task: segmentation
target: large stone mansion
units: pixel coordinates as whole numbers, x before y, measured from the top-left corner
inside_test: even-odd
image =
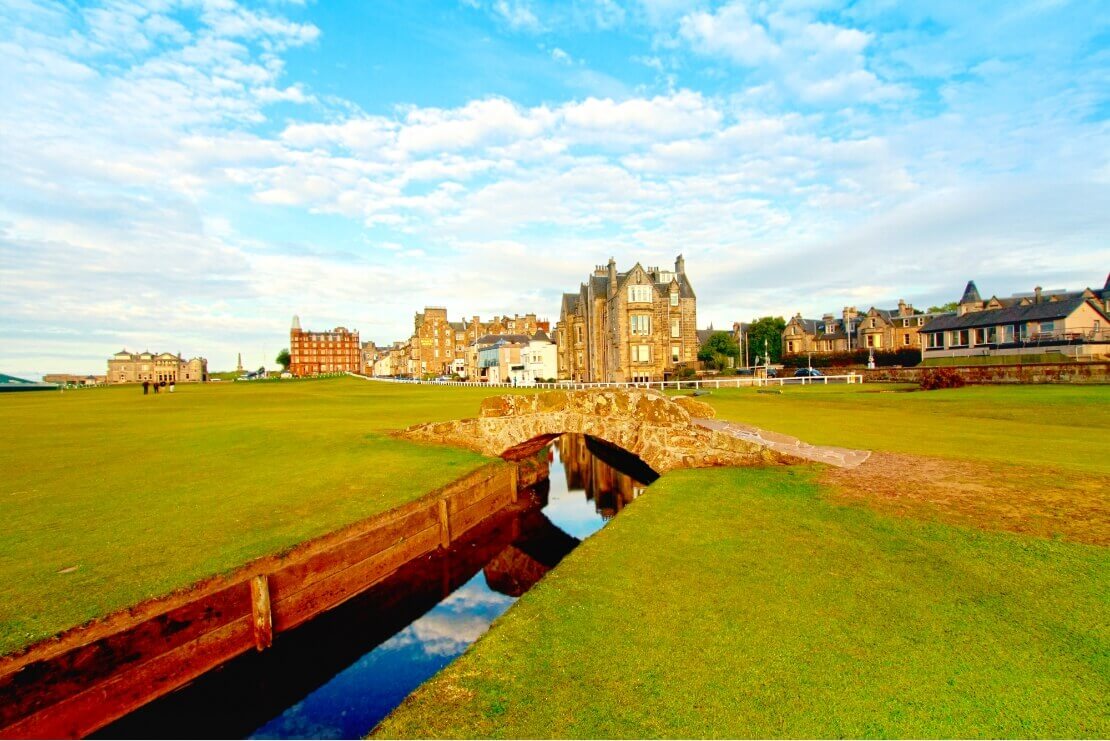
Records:
[[[179,383],[190,382],[204,382],[208,380],[207,359],[199,357],[186,360],[179,354],[142,352],[133,354],[124,349],[107,359],[107,383],[111,384],[153,382]]]
[[[618,272],[615,260],[611,258],[606,266],[598,266],[576,293],[564,293],[556,331],[559,378],[585,382],[608,381],[657,381],[669,378],[680,365],[695,363],[699,349],[696,325],[696,297],[685,271],[684,257],[678,255],[673,272],[655,267],[644,268],[638,263],[625,272]]]

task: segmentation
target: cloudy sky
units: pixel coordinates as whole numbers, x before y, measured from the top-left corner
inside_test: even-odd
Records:
[[[106,356],[122,347],[205,355],[213,370],[232,368],[238,351],[249,366],[272,365],[295,313],[307,328],[353,327],[378,342],[403,338],[422,305],[447,305],[453,317],[533,311],[556,320],[560,292],[574,289],[596,263],[667,265],[681,252],[699,298],[699,324],[720,326],[767,313],[817,315],[847,304],[888,306],[903,298],[921,306],[955,299],[971,277],[985,294],[1102,284],[1110,267],[1110,9],[1105,1],[893,2],[614,0],[285,0],[126,0],[92,3],[1,0],[0,13],[0,371],[25,375],[54,371],[103,372]]]

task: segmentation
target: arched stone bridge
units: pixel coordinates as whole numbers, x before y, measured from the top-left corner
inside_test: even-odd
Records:
[[[578,433],[592,436],[635,454],[660,474],[679,468],[781,464],[795,462],[796,458],[749,439],[742,439],[723,430],[713,430],[694,422],[688,407],[693,408],[696,416],[712,416],[712,410],[706,404],[684,397],[669,398],[658,392],[640,389],[555,391],[533,395],[503,396],[484,399],[479,417],[448,422],[421,424],[408,429],[400,434],[408,439],[458,445],[486,455],[517,459],[530,455],[563,433]]]

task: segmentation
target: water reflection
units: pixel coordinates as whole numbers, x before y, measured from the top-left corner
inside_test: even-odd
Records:
[[[186,687],[144,707],[96,734],[106,738],[170,737],[185,738],[347,738],[364,736],[414,689],[465,650],[517,599],[579,544],[635,498],[656,475],[636,458],[592,439],[565,434],[549,448],[550,477],[530,491],[532,507],[477,527],[450,548],[413,561],[388,579],[300,628],[278,636],[271,650],[243,655]]]

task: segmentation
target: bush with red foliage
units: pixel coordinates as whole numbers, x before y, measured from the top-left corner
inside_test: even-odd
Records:
[[[960,373],[950,368],[943,368],[935,370],[927,371],[923,376],[919,384],[923,390],[932,390],[954,388],[959,388],[964,386],[965,382]]]

